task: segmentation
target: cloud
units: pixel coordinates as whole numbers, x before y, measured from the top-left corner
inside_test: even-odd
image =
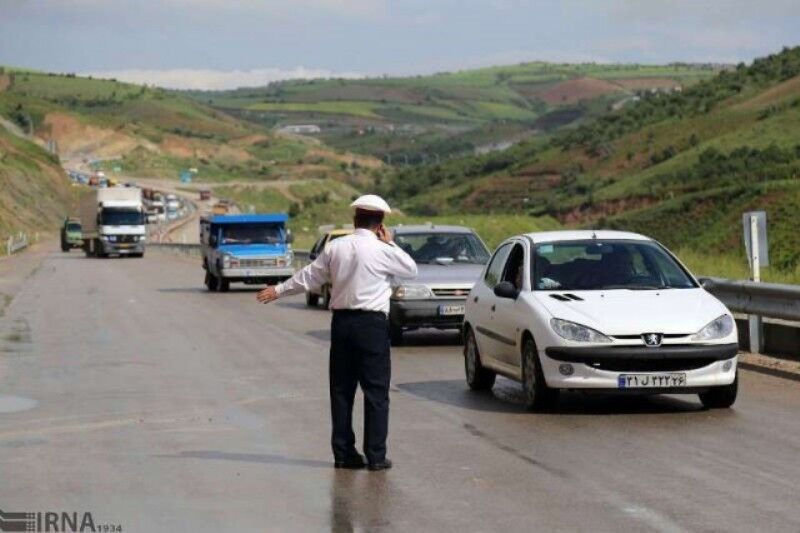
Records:
[[[263,86],[276,81],[296,79],[346,78],[351,79],[364,78],[362,74],[354,72],[335,72],[325,69],[311,69],[300,66],[292,69],[266,68],[243,70],[183,69],[128,69],[85,72],[80,74],[101,78],[111,78],[131,83],[152,85],[173,89],[218,90]]]

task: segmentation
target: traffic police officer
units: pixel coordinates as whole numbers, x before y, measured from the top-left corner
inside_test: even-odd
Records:
[[[320,289],[325,283],[330,283],[332,316],[329,374],[332,423],[332,447],[336,468],[362,468],[367,465],[370,470],[391,469],[391,461],[386,458],[386,441],[388,429],[390,366],[390,347],[388,320],[392,279],[413,279],[418,271],[413,259],[393,242],[391,233],[383,224],[384,215],[392,212],[387,203],[377,195],[363,195],[350,204],[355,209],[353,234],[334,240],[313,262],[279,285],[268,287],[256,295],[260,302],[267,303],[284,296]],[[364,451],[368,464],[355,448],[355,437],[352,427],[352,412],[356,388],[360,383],[364,396]]]

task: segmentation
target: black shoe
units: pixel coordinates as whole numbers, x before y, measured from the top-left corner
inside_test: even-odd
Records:
[[[378,462],[370,462],[367,468],[371,471],[377,471],[386,470],[392,468],[392,463],[390,459],[385,459]]]
[[[366,466],[364,459],[359,453],[355,455],[341,460],[335,460],[334,467],[337,469],[360,469]]]

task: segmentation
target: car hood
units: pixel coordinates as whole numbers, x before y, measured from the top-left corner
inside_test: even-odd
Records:
[[[689,334],[697,332],[710,322],[721,315],[729,312],[721,302],[702,288],[690,289],[642,290],[574,291],[536,291],[529,294],[553,316],[585,325],[608,335],[627,335],[644,333]],[[581,301],[560,301],[550,296],[564,294],[576,295]]]
[[[220,245],[217,249],[221,252],[230,254],[236,257],[265,256],[280,256],[288,254],[288,246],[285,244],[259,244],[255,245],[237,244]]]
[[[439,264],[417,263],[418,270],[418,274],[415,282],[420,284],[433,285],[441,284],[454,285],[462,285],[466,287],[471,287],[479,277],[483,269],[483,265],[477,264],[455,264],[443,265]]]

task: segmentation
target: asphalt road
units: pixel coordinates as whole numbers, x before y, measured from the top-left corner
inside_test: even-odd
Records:
[[[331,466],[327,390],[328,312],[305,309],[301,297],[260,307],[251,288],[218,295],[204,292],[199,261],[149,251],[144,259],[93,259],[41,249],[0,262],[0,294],[0,309],[0,428],[0,508],[4,511],[91,511],[96,523],[121,524],[124,531],[481,531],[514,530],[547,531],[800,531],[800,383],[743,370],[740,398],[733,410],[704,411],[695,397],[636,398],[565,396],[556,413],[534,414],[523,412],[517,385],[501,379],[492,394],[471,394],[464,383],[460,348],[454,335],[431,333],[410,335],[410,345],[393,351],[393,385],[389,452],[396,468],[382,473],[335,471]]]

